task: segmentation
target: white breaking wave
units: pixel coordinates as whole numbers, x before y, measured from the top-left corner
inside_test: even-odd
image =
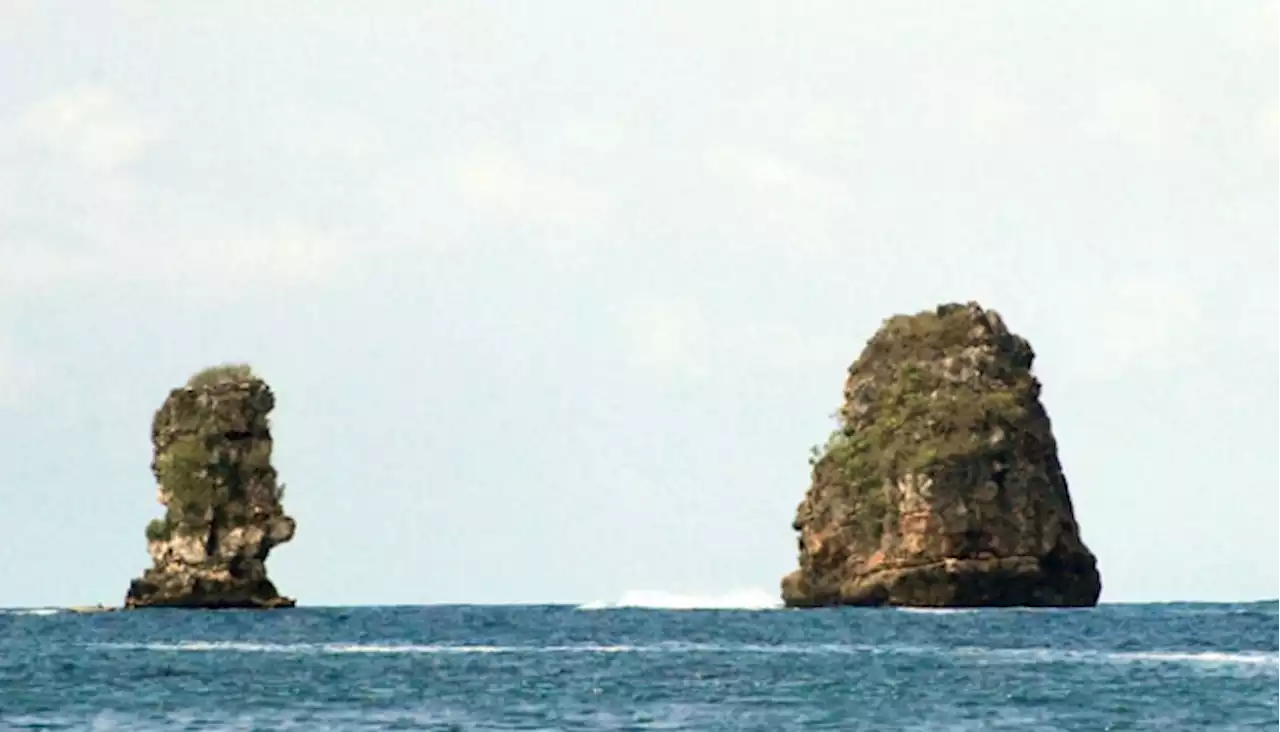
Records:
[[[709,609],[742,610],[766,610],[780,608],[782,603],[777,594],[756,588],[734,590],[718,595],[696,595],[675,593],[663,591],[639,590],[626,591],[617,602],[590,602],[579,606],[579,610],[598,610],[622,608],[638,608],[680,610]]]
[[[1256,651],[1236,652],[1181,652],[1148,651],[1144,652],[1124,652],[1108,654],[1118,660],[1177,663],[1182,662],[1213,664],[1241,664],[1276,665],[1280,664],[1280,654]]]
[[[1110,653],[1106,654],[1108,660],[1133,663],[1189,663],[1219,665],[1273,665],[1280,668],[1280,654],[1249,650],[1236,653],[1209,650],[1199,651],[1143,650],[1126,653]]]
[[[519,646],[425,644],[296,643],[286,644],[231,641],[193,641],[90,644],[99,648],[172,652],[216,652],[316,654],[548,654],[663,653],[825,655],[894,654],[944,656],[972,659],[980,663],[1128,663],[1193,664],[1211,666],[1242,666],[1280,670],[1280,654],[1268,651],[1215,652],[1171,651],[1138,651],[1130,652],[1041,648],[924,647],[900,645],[824,644],[728,644],[669,642],[646,645],[577,644],[573,645]]]
[[[895,607],[897,611],[906,613],[919,614],[947,615],[952,614],[966,614],[978,612],[976,608],[940,608],[918,607]]]
[[[1128,651],[1077,650],[1042,648],[1006,649],[996,649],[977,647],[963,647],[952,650],[957,655],[990,658],[998,661],[1032,663],[1074,662],[1079,663],[1188,663],[1212,665],[1267,665],[1280,668],[1280,653],[1265,651],[1220,652],[1214,651]]]
[[[146,643],[111,643],[93,644],[99,648],[178,652],[220,652],[318,654],[483,654],[560,653],[628,653],[694,650],[695,644],[679,644],[646,646],[589,644],[548,646],[505,646],[483,645],[414,644],[311,643],[280,644],[228,641],[181,641]],[[715,646],[703,645],[699,650],[715,650]]]
[[[57,608],[27,608],[25,609],[18,609],[0,610],[0,614],[28,616],[46,616],[58,614],[61,611]]]

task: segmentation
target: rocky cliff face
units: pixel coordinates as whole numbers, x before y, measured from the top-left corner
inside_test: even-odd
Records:
[[[235,607],[260,608],[291,607],[295,601],[281,596],[266,575],[265,559],[272,548],[293,538],[296,523],[282,511],[282,490],[270,461],[272,442],[267,419],[275,401],[269,386],[243,368],[219,368],[200,373],[185,387],[173,390],[154,417],[152,431],[154,454],[152,469],[158,483],[158,500],[166,509],[165,518],[153,521],[147,528],[148,550],[155,565],[132,583],[126,597],[126,607],[168,606],[208,608]]]
[[[1034,354],[1027,341],[1010,332],[997,314],[972,303],[888,319],[849,370],[839,428],[814,456],[811,485],[792,524],[799,533],[799,570],[782,579],[783,600],[788,606],[857,605],[968,606],[1090,606],[1096,604],[1101,586],[1095,558],[1081,541],[1047,413],[1039,401],[1040,385],[1030,373]]]

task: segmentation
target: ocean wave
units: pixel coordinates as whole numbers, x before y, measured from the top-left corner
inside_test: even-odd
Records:
[[[678,650],[675,646],[644,646],[591,644],[544,646],[521,646],[426,644],[332,643],[264,643],[233,641],[192,641],[137,643],[108,643],[92,644],[96,648],[176,652],[232,652],[255,653],[328,654],[474,654],[565,653],[607,653],[656,652]],[[709,650],[712,646],[706,645],[702,650]]]
[[[1216,652],[1210,651],[1196,652],[1144,651],[1142,652],[1119,652],[1108,655],[1117,660],[1124,660],[1142,662],[1225,664],[1270,665],[1280,665],[1280,654],[1260,651],[1230,652]]]
[[[134,643],[96,643],[90,647],[119,650],[174,652],[220,652],[310,654],[525,654],[690,653],[722,653],[841,654],[875,652],[882,650],[874,647],[834,644],[803,645],[727,644],[680,642],[668,642],[644,645],[620,644],[583,644],[536,646],[530,645],[508,645],[357,643],[266,643],[235,641],[190,641]]]
[[[48,616],[57,614],[62,611],[57,608],[20,608],[18,609],[12,609],[0,610],[0,614],[20,616]]]
[[[724,610],[768,610],[780,608],[782,604],[777,595],[758,588],[732,590],[718,595],[683,594],[663,591],[637,590],[628,591],[616,602],[591,601],[577,607],[581,610],[599,610],[629,608],[639,608],[673,610],[719,609]]]
[[[897,607],[893,608],[899,612],[914,614],[931,614],[936,615],[967,614],[979,612],[976,608],[942,608],[920,607]]]
[[[977,647],[960,647],[952,650],[956,655],[1010,662],[1037,663],[1147,663],[1270,666],[1280,668],[1280,654],[1268,651],[1244,651],[1234,652],[1212,651],[1168,651],[1164,650],[1130,651],[1082,650],[1041,648],[1001,649]]]
[[[172,642],[90,644],[97,648],[170,652],[220,652],[310,654],[597,654],[620,653],[836,655],[926,655],[970,659],[979,663],[1101,663],[1200,664],[1210,666],[1248,666],[1280,669],[1280,654],[1268,651],[1119,651],[1040,648],[935,647],[902,645],[824,644],[731,644],[670,642],[642,645],[623,644],[517,645],[355,643],[285,643],[191,640]]]

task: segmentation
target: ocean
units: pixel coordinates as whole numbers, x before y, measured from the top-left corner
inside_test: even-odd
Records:
[[[53,610],[0,610],[0,730],[1134,730],[1276,730],[1278,719],[1278,619],[1276,603],[1107,605],[1086,610],[675,609],[669,598],[653,598],[658,606],[411,606],[296,609],[270,612],[154,610],[85,615]]]

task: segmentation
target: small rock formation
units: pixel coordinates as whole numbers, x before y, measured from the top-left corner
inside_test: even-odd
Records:
[[[814,448],[812,482],[792,525],[799,533],[799,570],[781,580],[784,604],[795,607],[840,605],[971,606],[1094,606],[1102,588],[1095,557],[1082,543],[1048,417],[1039,400],[1040,386],[1030,371],[1034,354],[1027,341],[1009,331],[997,313],[973,303],[941,305],[934,311],[887,319],[848,371],[838,429],[823,449]]]
[[[154,416],[152,431],[154,458],[151,467],[158,483],[158,501],[167,508],[164,518],[152,521],[147,527],[148,551],[155,565],[130,584],[125,607],[252,608],[292,607],[295,600],[281,596],[267,576],[264,563],[271,548],[293,538],[296,523],[282,511],[281,500],[283,489],[271,464],[272,439],[267,418],[274,405],[274,396],[268,385],[244,366],[218,366],[195,374],[186,386],[173,390]]]

